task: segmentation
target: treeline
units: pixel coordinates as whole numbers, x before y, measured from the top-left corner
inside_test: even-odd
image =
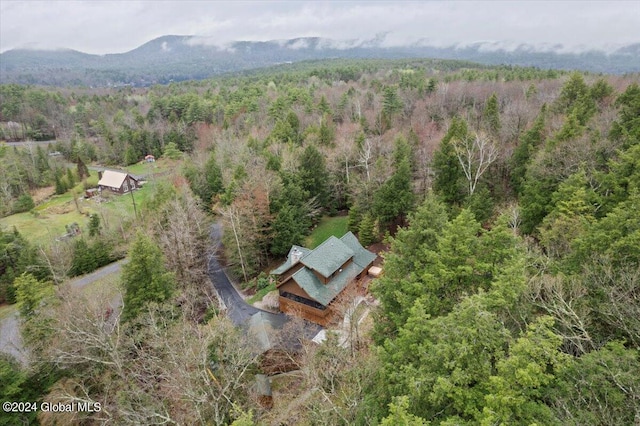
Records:
[[[192,423],[183,410],[170,410],[162,402],[168,388],[148,386],[148,377],[163,377],[164,383],[187,392],[201,392],[219,380],[241,404],[239,415],[218,396],[207,394],[216,412],[208,411],[195,399],[178,405],[197,407],[201,422],[227,423],[255,407],[248,396],[248,375],[234,382],[232,372],[255,371],[254,358],[230,358],[217,336],[229,336],[219,321],[200,329],[170,310],[188,305],[189,297],[174,292],[179,283],[189,282],[190,266],[201,247],[189,251],[194,257],[180,257],[183,235],[202,235],[203,212],[214,214],[223,222],[226,261],[245,281],[285,255],[292,244],[301,244],[320,215],[348,212],[349,226],[365,244],[384,241],[392,247],[385,257],[385,275],[371,286],[381,305],[375,312],[375,330],[343,349],[332,336],[326,345],[306,347],[300,360],[300,386],[309,392],[296,408],[280,407],[272,414],[255,408],[257,418],[298,418],[302,423],[361,424],[412,422],[418,424],[632,424],[638,421],[640,318],[637,296],[639,285],[638,159],[640,142],[640,89],[637,76],[610,77],[505,68],[438,69],[417,61],[355,70],[332,68],[263,74],[92,95],[70,95],[76,102],[69,114],[73,144],[59,149],[108,162],[126,162],[154,150],[178,149],[186,154],[176,186],[188,185],[196,197],[178,216],[172,188],[160,187],[150,204],[154,239],[135,243],[148,266],[125,273],[133,284],[138,276],[151,276],[152,288],[124,296],[134,313],[123,314],[151,326],[129,331],[132,340],[107,348],[87,348],[100,354],[98,365],[89,362],[76,371],[71,365],[87,353],[56,345],[66,369],[82,383],[71,394],[92,390],[91,400],[109,401],[122,422],[147,422],[161,417]],[[205,359],[200,351],[188,352],[191,361],[206,359],[213,375],[175,377],[159,363],[184,361],[158,342],[168,341],[192,348],[180,335],[196,332],[198,347],[211,350]],[[121,386],[132,366],[144,370],[131,387],[120,390],[151,407],[140,417],[128,417],[134,410],[100,391],[111,376]],[[50,332],[64,342],[75,319]],[[135,341],[149,342],[149,358],[136,353]],[[199,302],[190,320],[203,321],[204,301]],[[67,397],[71,391],[61,384],[53,393]],[[145,302],[171,305],[168,312]],[[127,368],[113,370],[123,359]],[[187,279],[172,279],[181,271]],[[143,329],[152,334],[137,337]]]

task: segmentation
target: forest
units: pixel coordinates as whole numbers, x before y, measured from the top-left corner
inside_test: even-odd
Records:
[[[89,413],[0,413],[0,424],[175,424],[586,425],[631,425],[640,423],[640,75],[607,75],[507,66],[484,66],[466,62],[418,59],[313,61],[209,79],[148,87],[94,88],[0,85],[0,141],[52,141],[49,145],[0,146],[0,307],[16,307],[29,363],[0,355],[0,400],[100,404],[101,411]],[[383,245],[383,275],[370,284],[376,307],[348,346],[330,333],[322,345],[306,341],[285,354],[294,371],[273,378],[275,405],[270,409],[259,403],[253,381],[266,370],[250,338],[230,322],[209,283],[207,258],[218,255],[242,287],[261,286],[272,268],[283,261],[292,245],[301,245],[324,217],[347,216],[347,225],[365,246]],[[68,197],[68,204],[97,180],[93,166],[136,167],[149,153],[167,165],[147,187],[135,210],[84,207],[75,202],[82,235],[68,240],[33,238],[28,229],[7,225],[12,218],[38,221],[51,197]],[[126,257],[118,286],[123,308],[104,311],[113,294],[85,293],[66,285],[69,279]],[[223,226],[222,252],[212,253],[209,230],[214,222]],[[296,321],[281,333],[300,334]]]

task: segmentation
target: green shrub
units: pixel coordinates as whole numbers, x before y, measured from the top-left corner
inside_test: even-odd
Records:
[[[29,211],[35,207],[35,204],[32,198],[29,194],[23,194],[14,202],[13,209],[13,213],[20,213]]]

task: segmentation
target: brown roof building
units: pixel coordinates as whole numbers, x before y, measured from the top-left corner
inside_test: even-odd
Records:
[[[109,190],[115,193],[123,194],[138,188],[140,187],[140,180],[125,172],[121,172],[109,170],[105,170],[104,172],[99,172],[99,178],[98,187],[101,191],[105,190]]]

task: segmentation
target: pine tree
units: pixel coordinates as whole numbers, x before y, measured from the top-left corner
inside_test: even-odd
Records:
[[[166,270],[161,250],[152,240],[141,232],[138,232],[129,252],[129,263],[123,266],[122,279],[122,284],[124,292],[122,318],[126,321],[131,320],[138,316],[147,304],[151,302],[156,302],[160,303],[169,299],[175,287],[174,276]]]
[[[14,284],[17,302],[21,317],[26,320],[34,316],[37,312],[43,298],[52,293],[53,289],[51,283],[37,280],[33,275],[25,272],[14,280]]]
[[[271,253],[276,256],[286,255],[293,244],[299,245],[303,243],[304,238],[307,234],[310,225],[303,209],[299,206],[291,205],[287,203],[281,207],[272,225],[273,237],[271,247]]]
[[[329,174],[327,170],[324,156],[312,145],[308,145],[300,158],[299,169],[299,173],[301,186],[304,190],[309,192],[310,196],[315,196],[319,205],[324,208],[328,207],[329,195]]]
[[[95,236],[100,235],[101,231],[101,227],[100,220],[98,214],[94,213],[90,215],[89,222],[89,234],[91,237]]]
[[[178,151],[177,145],[173,142],[169,142],[165,147],[163,152],[163,156],[170,159],[175,160],[182,158],[183,154],[179,149]]]
[[[388,225],[398,218],[406,216],[410,211],[413,206],[414,200],[414,194],[412,188],[412,180],[410,162],[410,148],[403,138],[397,138],[394,156],[395,173],[374,193],[373,202],[373,212],[379,220],[381,224]]]
[[[465,121],[456,117],[452,122],[447,133],[443,139],[438,150],[435,152],[433,160],[433,168],[435,172],[435,176],[433,186],[434,191],[439,195],[449,204],[460,204],[464,198],[464,183],[463,179],[464,175],[453,144],[453,140],[467,138],[468,134],[467,125]]]
[[[69,167],[66,172],[66,174],[68,185],[69,188],[73,188],[75,186],[76,180],[72,170]]]
[[[363,216],[363,218],[359,225],[358,230],[358,235],[360,243],[365,247],[370,245],[377,241],[377,233],[375,220],[373,216],[368,212]]]
[[[517,194],[521,194],[523,190],[523,184],[527,167],[533,154],[543,141],[544,137],[545,118],[546,112],[546,106],[543,105],[542,110],[534,122],[533,126],[522,136],[518,145],[515,149],[511,161],[512,165],[511,178],[512,185]]]
[[[484,118],[488,132],[494,136],[494,137],[498,135],[501,127],[499,113],[499,108],[498,101],[496,93],[493,93],[487,102],[484,112]]]
[[[67,190],[68,189],[65,183],[61,178],[59,173],[56,173],[55,178],[55,193],[59,195],[64,194]]]

